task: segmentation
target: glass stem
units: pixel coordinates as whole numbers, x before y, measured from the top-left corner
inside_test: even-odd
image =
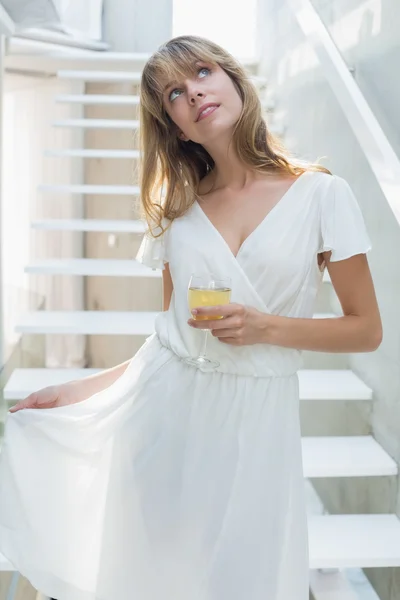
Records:
[[[206,358],[206,351],[208,338],[209,330],[204,330],[203,344],[200,353],[199,357],[202,358]]]

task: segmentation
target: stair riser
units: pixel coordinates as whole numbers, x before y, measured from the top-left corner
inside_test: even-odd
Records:
[[[341,513],[343,514],[362,513],[366,514],[373,513],[390,513],[394,512],[396,503],[397,477],[393,476],[379,477],[336,478],[313,478],[313,484],[324,505],[329,512],[333,514]]]
[[[316,400],[301,401],[300,408],[300,418],[302,435],[307,436],[328,436],[332,435],[336,436],[351,435],[366,435],[371,433],[370,421],[369,421],[372,408],[372,400],[326,400],[322,401]]]
[[[302,368],[309,369],[346,369],[349,367],[347,354],[343,353],[332,353],[308,351],[303,351],[303,364]]]

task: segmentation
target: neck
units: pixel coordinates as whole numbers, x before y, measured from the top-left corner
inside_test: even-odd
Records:
[[[233,147],[231,137],[228,141],[223,139],[213,140],[213,144],[205,145],[204,147],[210,155],[214,161],[215,165],[213,172],[212,183],[212,190],[223,189],[228,188],[234,190],[240,190],[257,177],[257,172],[249,166],[245,165],[239,158]]]

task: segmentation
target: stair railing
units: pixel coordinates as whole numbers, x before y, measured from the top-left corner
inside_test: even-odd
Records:
[[[311,45],[323,68],[324,73],[347,119],[352,130],[356,137],[380,188],[400,225],[400,161],[373,112],[361,91],[325,25],[310,0],[288,0],[288,5],[292,10],[297,22]]]

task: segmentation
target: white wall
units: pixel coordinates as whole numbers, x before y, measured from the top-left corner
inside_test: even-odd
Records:
[[[104,0],[104,41],[108,42],[114,51],[129,52],[153,52],[160,45],[172,37],[172,0]]]
[[[354,191],[362,209],[373,247],[368,256],[383,322],[383,342],[376,352],[349,354],[349,366],[373,389],[375,400],[371,408],[370,425],[372,433],[400,465],[400,270],[400,227],[378,186],[357,140],[354,136],[308,40],[303,35],[288,5],[277,0],[259,0],[258,41],[262,54],[262,70],[269,80],[269,88],[276,101],[275,120],[287,128],[286,141],[294,152],[312,160],[323,157],[322,161],[330,170],[347,179]],[[400,4],[394,0],[313,0],[347,64],[355,69],[354,76],[395,150],[400,156],[400,82],[398,67],[400,60],[399,30],[400,20]],[[314,483],[332,512],[396,512],[400,517],[400,496],[397,478],[358,480],[320,480]],[[400,569],[372,569],[369,574],[382,600],[398,600],[400,592]],[[354,407],[343,405],[336,408],[336,422],[344,433],[350,433],[348,423],[354,421]],[[316,429],[319,424],[314,416]]]
[[[242,1],[222,0],[204,0],[194,8],[193,3],[187,0],[174,0],[173,7],[173,36],[188,34],[206,37],[219,44],[236,56],[242,58],[253,58],[256,53],[256,16],[257,0],[246,0],[245,5]]]

